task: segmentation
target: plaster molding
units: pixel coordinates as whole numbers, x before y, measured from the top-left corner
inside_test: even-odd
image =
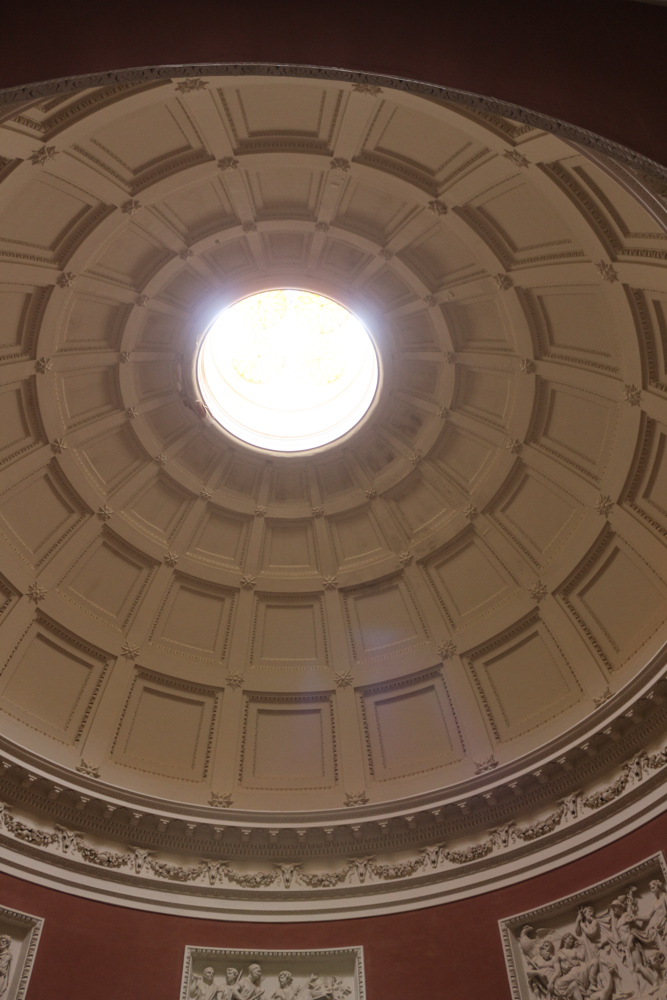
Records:
[[[5,1000],[24,1000],[26,995],[41,934],[45,919],[0,905],[0,990]]]
[[[663,854],[659,853],[630,868],[573,894],[524,913],[500,920],[499,925],[513,1000],[531,1000],[553,976],[563,976],[566,965],[577,974],[588,976],[590,990],[603,989],[610,994],[640,995],[648,986],[659,987],[664,980],[664,912],[667,901],[665,890],[667,868]],[[632,941],[632,932],[637,931],[638,948]]]
[[[160,85],[182,76],[182,85],[197,88],[205,76],[221,76],[286,77],[343,81],[357,87],[399,89],[419,96],[439,99],[481,115],[501,116],[529,127],[539,129],[592,150],[606,155],[654,180],[661,181],[667,186],[667,168],[631,149],[580,127],[509,102],[470,92],[409,79],[306,65],[256,63],[180,64],[131,68],[44,81],[0,90],[0,107],[6,106],[10,116],[14,105],[24,105],[29,101],[100,87],[112,89],[136,85]],[[54,151],[46,156],[56,155],[55,147],[49,147]]]
[[[220,989],[220,996],[226,996],[236,987],[243,994],[263,987],[261,993],[270,993],[275,1000],[294,1000],[298,996],[336,1000],[365,1000],[366,995],[363,950],[361,946],[342,949],[297,950],[236,950],[225,948],[208,948],[201,946],[186,946],[181,983],[180,1000],[206,1000],[216,988]]]
[[[400,884],[407,897],[420,898],[424,880],[445,884],[458,876],[456,872],[470,868],[472,884],[482,873],[491,857],[518,874],[530,853],[548,851],[566,835],[568,841],[576,840],[580,828],[590,840],[592,816],[598,838],[616,812],[626,812],[640,789],[645,792],[649,785],[661,798],[665,793],[662,771],[667,765],[667,746],[655,752],[642,751],[626,762],[606,785],[572,793],[551,809],[526,823],[511,820],[466,845],[458,836],[451,841],[424,845],[411,854],[406,843],[394,860],[390,855],[357,857],[336,868],[324,868],[312,858],[299,861],[274,861],[270,868],[248,868],[251,862],[220,860],[220,850],[230,854],[229,847],[196,839],[199,853],[213,851],[209,857],[188,863],[187,857],[192,857],[192,844],[181,833],[180,848],[186,856],[181,862],[172,860],[179,843],[173,840],[169,854],[136,846],[112,847],[66,825],[43,823],[36,827],[17,817],[12,807],[0,802],[0,841],[13,852],[38,857],[46,851],[58,864],[83,874],[84,883],[94,870],[122,874],[122,881],[115,877],[119,901],[135,880],[168,886],[197,885],[200,893],[224,898],[232,885],[266,896],[268,888],[277,906],[285,893],[285,905],[299,908],[322,891],[344,886],[344,897],[361,896],[363,907],[367,894],[375,895],[383,883]],[[171,905],[177,912],[181,906],[177,898]],[[199,830],[202,824],[185,824]],[[219,803],[227,807],[224,795]]]

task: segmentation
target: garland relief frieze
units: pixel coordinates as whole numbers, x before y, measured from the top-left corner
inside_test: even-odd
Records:
[[[551,810],[528,823],[509,822],[471,843],[439,843],[387,855],[352,857],[339,864],[326,867],[314,860],[265,862],[253,871],[251,861],[233,861],[222,858],[184,858],[136,846],[101,845],[93,836],[59,824],[37,826],[19,816],[13,807],[0,802],[0,837],[5,845],[18,852],[29,848],[42,853],[58,855],[61,863],[122,874],[124,880],[140,879],[169,884],[198,884],[206,891],[223,892],[234,888],[277,892],[329,890],[342,886],[347,891],[370,885],[433,876],[447,880],[456,870],[493,857],[504,861],[510,856],[535,847],[544,847],[566,827],[570,836],[578,824],[589,825],[593,817],[601,820],[632,797],[632,792],[654,778],[660,782],[667,762],[667,746],[655,752],[642,752],[627,761],[611,781],[591,791],[576,792],[557,803]]]

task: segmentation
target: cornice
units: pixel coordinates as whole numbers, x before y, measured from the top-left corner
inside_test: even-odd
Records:
[[[380,88],[398,89],[422,97],[448,102],[473,113],[500,116],[555,135],[565,140],[606,155],[632,169],[662,182],[667,187],[667,167],[629,148],[581,127],[515,104],[472,92],[389,75],[380,75],[323,66],[262,63],[208,63],[204,64],[180,64],[139,67],[53,79],[0,90],[0,108],[6,107],[10,116],[16,114],[17,107],[47,97],[64,95],[91,88],[123,88],[131,84],[144,87],[169,82],[174,77],[186,80],[210,75],[221,76],[257,76],[307,78],[344,81],[374,93]],[[105,100],[114,96],[105,90]],[[7,116],[0,113],[0,122]],[[654,192],[665,194],[665,189]]]
[[[125,906],[134,893],[160,891],[160,904],[146,896],[147,907],[190,913],[193,897],[209,902],[200,907],[199,916],[211,916],[209,906],[214,905],[217,918],[238,919],[238,907],[251,900],[270,905],[272,914],[286,920],[288,914],[326,907],[326,916],[352,916],[382,906],[383,895],[401,893],[400,909],[432,904],[452,892],[461,895],[461,878],[467,894],[486,888],[490,871],[494,869],[494,884],[531,875],[562,860],[563,847],[568,854],[586,853],[626,829],[631,812],[630,826],[664,808],[665,785],[662,773],[667,764],[667,746],[654,751],[642,751],[623,764],[603,787],[576,793],[556,803],[555,808],[528,823],[508,822],[470,843],[441,841],[392,856],[350,851],[342,863],[324,866],[298,859],[253,865],[230,861],[224,848],[214,856],[198,857],[193,844],[187,858],[155,852],[133,844],[110,845],[88,837],[79,830],[58,824],[30,825],[6,804],[0,805],[0,868],[13,856],[16,869],[53,885],[47,869],[66,870],[71,883],[84,895],[99,895],[99,873],[110,885],[104,892],[108,900]],[[337,903],[343,906],[343,912],[328,910]],[[164,894],[172,897],[167,905]]]
[[[349,851],[349,829],[354,825],[367,830],[373,849],[400,849],[425,840],[433,825],[446,836],[468,833],[545,806],[583,786],[605,780],[610,771],[654,740],[667,728],[666,650],[662,650],[628,686],[606,700],[595,716],[593,725],[586,721],[544,747],[509,764],[482,762],[473,778],[436,791],[383,803],[356,803],[342,809],[294,812],[274,811],[270,813],[233,809],[228,796],[209,806],[178,802],[122,789],[105,782],[83,761],[75,772],[46,760],[0,735],[0,797],[60,823],[75,820],[78,827],[102,836],[121,837],[128,827],[149,846],[172,849],[190,845],[175,833],[188,825],[201,831],[197,836],[212,837],[217,826],[229,831],[252,831],[243,840],[239,856],[267,857],[265,841],[270,830],[282,831],[281,839],[272,839],[269,857],[285,857],[296,845],[300,855],[308,856],[305,838],[285,844],[285,834],[306,829],[317,855],[324,844],[327,854]],[[335,836],[325,837],[324,829],[334,829]]]
[[[425,890],[447,894],[449,884],[464,877],[468,890],[487,880],[490,870],[534,873],[552,865],[557,854],[583,843],[593,850],[605,836],[612,839],[626,831],[629,810],[636,819],[663,801],[665,792],[667,702],[662,681],[624,715],[630,727],[597,751],[590,742],[579,747],[584,760],[554,780],[534,771],[528,791],[501,782],[480,798],[449,803],[427,813],[395,815],[392,822],[360,821],[333,828],[240,826],[233,822],[206,823],[157,816],[157,829],[145,826],[146,815],[126,809],[124,817],[114,819],[118,807],[102,796],[88,796],[45,783],[45,778],[2,758],[4,776],[0,784],[0,843],[5,857],[14,856],[19,867],[43,880],[44,865],[68,870],[84,891],[101,873],[114,884],[114,900],[121,903],[138,883],[178,893],[167,909],[183,912],[182,891],[223,899],[219,916],[231,918],[235,906],[250,894],[291,911],[325,904],[319,898],[354,900],[353,909],[367,907],[368,899],[399,888],[406,900],[421,900]]]

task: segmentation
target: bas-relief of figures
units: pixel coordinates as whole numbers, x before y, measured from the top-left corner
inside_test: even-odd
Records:
[[[12,959],[11,949],[12,941],[11,937],[3,934],[0,938],[0,998],[3,998],[7,993],[9,987],[11,971]]]
[[[579,908],[572,928],[541,928],[536,930],[530,925],[524,925],[517,934],[528,985],[534,1000],[628,1000],[639,996],[648,1000],[667,1000],[667,895],[664,881],[653,878],[639,899],[636,887],[630,886],[602,909],[587,903]]]
[[[335,976],[320,976],[313,974],[305,981],[295,984],[293,974],[288,970],[281,971],[277,977],[277,984],[265,985],[261,967],[258,963],[251,963],[248,967],[247,974],[232,967],[226,969],[224,985],[216,980],[214,967],[209,966],[204,969],[201,976],[193,975],[190,983],[189,994],[191,1000],[345,1000],[353,991]]]
[[[29,985],[32,968],[44,921],[43,918],[0,906],[0,1000],[24,1000]]]
[[[193,976],[190,986],[189,993],[191,1000],[217,1000],[220,993],[220,988],[214,981],[215,970],[211,967],[208,967],[203,970],[202,976]]]

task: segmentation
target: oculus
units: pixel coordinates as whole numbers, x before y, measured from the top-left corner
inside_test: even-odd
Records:
[[[302,452],[320,448],[344,436],[362,420],[376,396],[379,379],[378,357],[372,340],[364,324],[344,306],[320,294],[300,289],[271,289],[242,299],[221,312],[210,325],[201,343],[197,363],[197,380],[204,400],[213,417],[229,433],[254,447],[277,452]]]

